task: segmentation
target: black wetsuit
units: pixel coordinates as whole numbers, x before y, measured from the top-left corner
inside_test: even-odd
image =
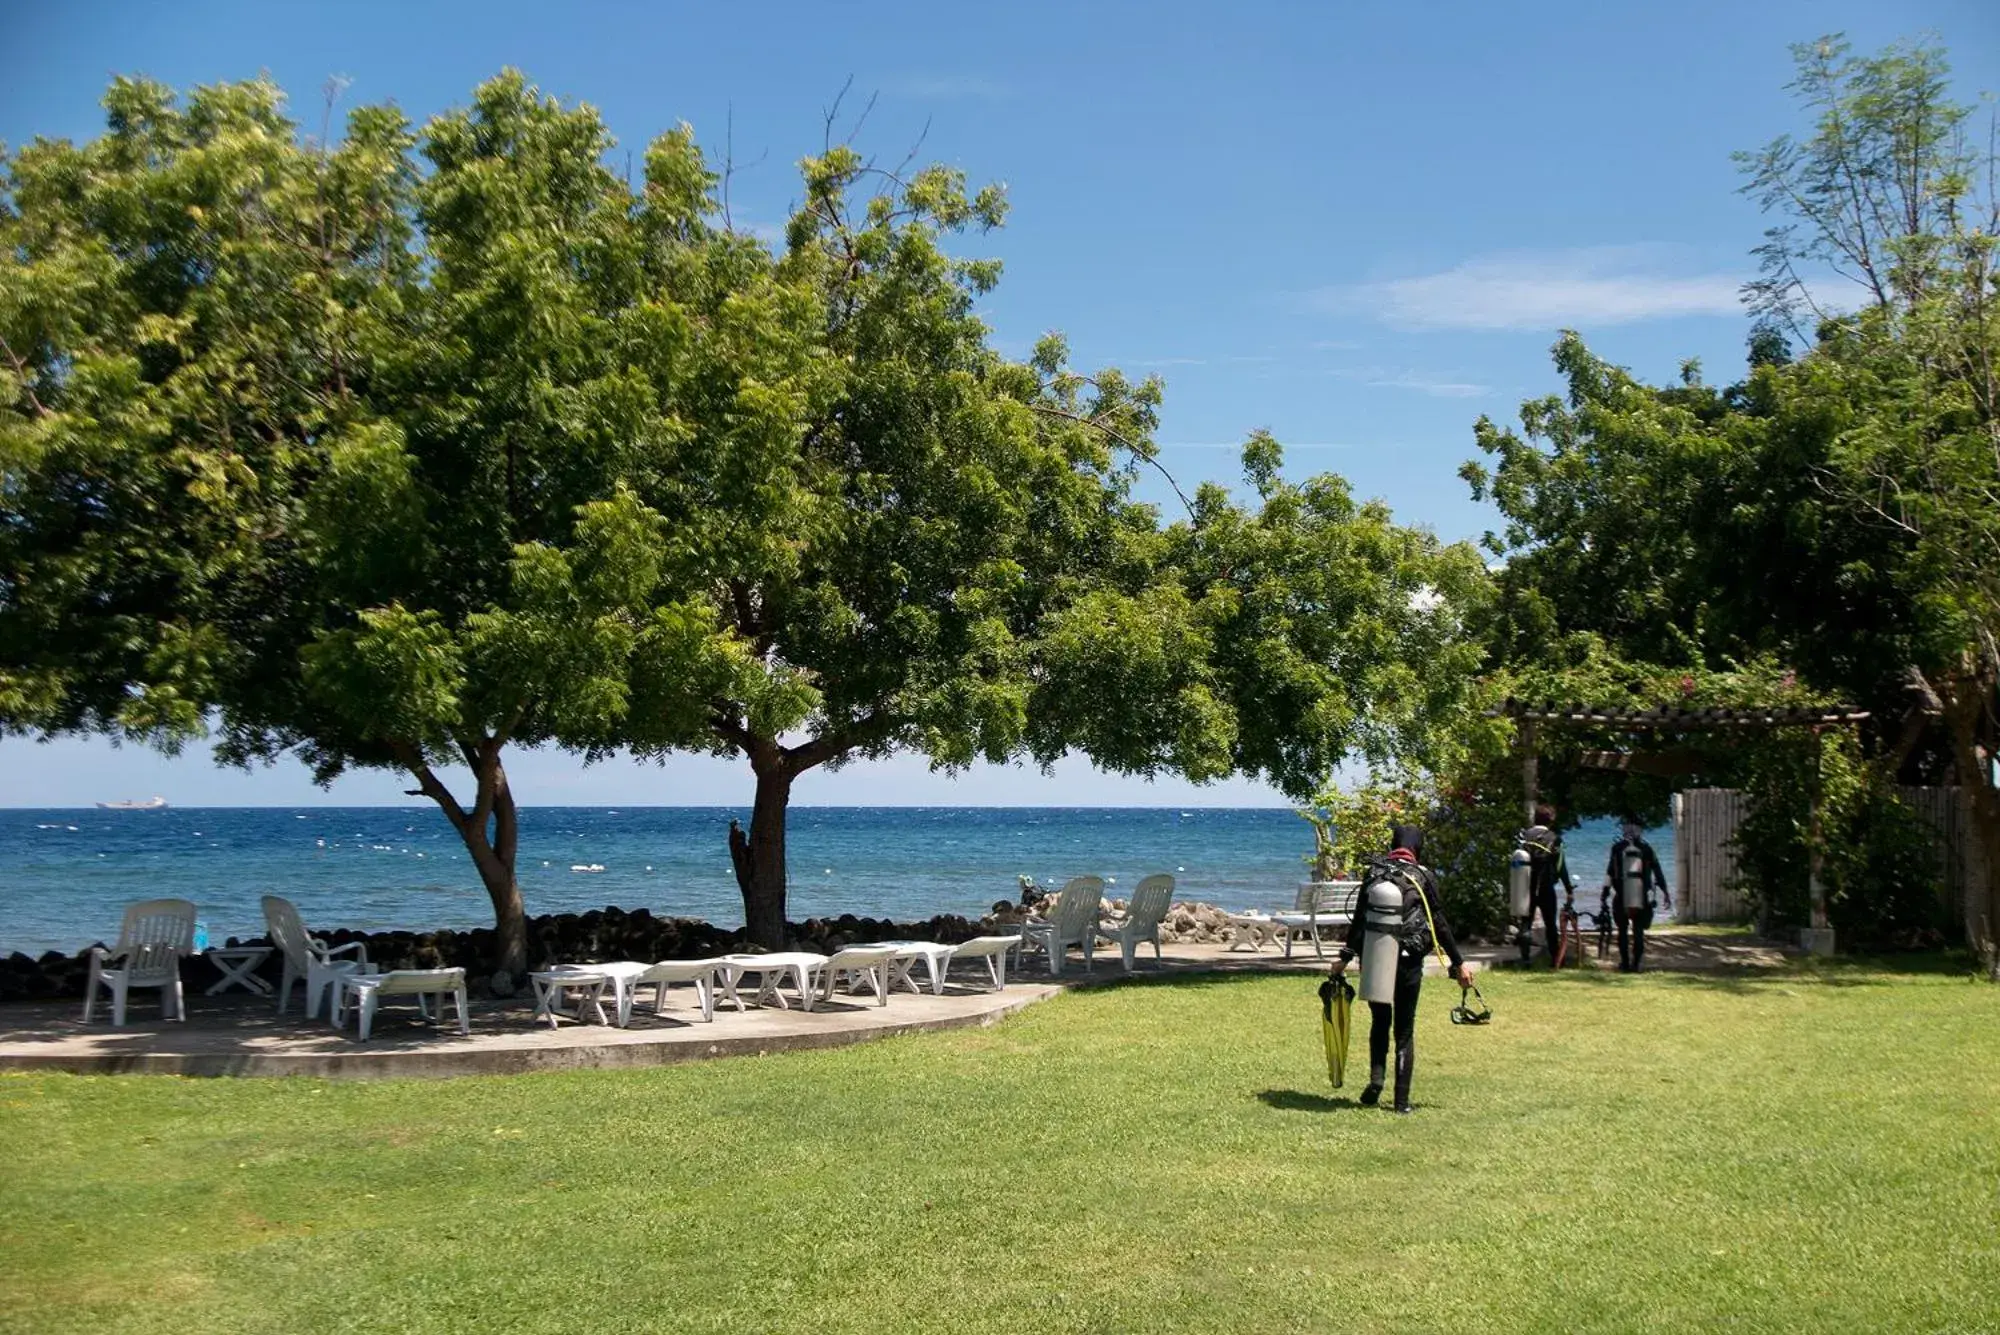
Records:
[[[1414,1021],[1424,966],[1432,948],[1429,932],[1434,925],[1437,945],[1447,955],[1454,973],[1463,967],[1463,959],[1443,910],[1435,873],[1428,868],[1409,864],[1431,913],[1430,924],[1422,927],[1420,936],[1416,925],[1422,922],[1423,909],[1410,885],[1404,885],[1406,926],[1399,949],[1393,1003],[1369,1002],[1371,1017],[1369,1038],[1370,1081],[1361,1101],[1373,1104],[1385,1079],[1389,1040],[1393,1031],[1396,1056],[1394,1105],[1399,1112],[1410,1109],[1409,1094],[1414,1068]],[[1343,966],[1360,954],[1368,931],[1364,898],[1357,902],[1347,936],[1337,956]]]
[[[1572,897],[1575,887],[1562,847],[1560,833],[1546,826],[1535,825],[1521,836],[1531,855],[1531,923],[1534,910],[1538,911],[1544,924],[1546,954],[1553,968],[1560,937],[1560,929],[1556,899],[1556,885],[1560,881]]]
[[[1617,931],[1621,971],[1637,971],[1642,962],[1645,949],[1645,932],[1651,925],[1654,909],[1654,887],[1665,892],[1667,883],[1655,850],[1643,837],[1636,840],[1619,839],[1612,845],[1606,871]],[[1644,908],[1629,911],[1623,907],[1622,888],[1623,859],[1628,848],[1636,848],[1643,858]]]

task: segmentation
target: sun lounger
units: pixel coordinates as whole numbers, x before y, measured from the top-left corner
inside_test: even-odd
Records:
[[[551,1028],[557,1027],[559,1016],[568,1016],[582,1023],[587,1005],[599,1024],[610,1024],[602,1003],[606,989],[613,990],[615,996],[622,994],[615,974],[601,965],[572,965],[531,972],[529,978],[534,990],[535,1004],[530,1020],[546,1018]],[[615,1003],[614,1012],[622,1015],[622,1008]],[[566,998],[573,1009],[563,1009]]]
[[[890,971],[898,949],[895,945],[850,946],[838,951],[818,967],[821,1001],[832,1001],[834,989],[844,976],[850,979],[850,992],[858,988],[860,980],[864,979],[876,996],[878,1005],[886,1005],[888,1000]]]
[[[620,991],[620,1027],[629,1024],[636,991],[643,986],[654,986],[653,1013],[657,1016],[661,1013],[668,986],[677,983],[693,984],[702,1020],[713,1022],[717,976],[721,961],[714,959],[700,960],[665,960],[645,967]]]
[[[997,935],[974,938],[955,947],[947,964],[977,960],[984,962],[992,991],[1005,989],[1008,954],[1021,945],[1021,937],[1012,935]],[[941,983],[933,989],[942,992]]]
[[[343,1025],[347,1006],[354,1005],[358,1011],[358,1039],[363,1042],[369,1038],[376,1009],[383,997],[409,996],[415,999],[421,1015],[434,1023],[442,1019],[444,998],[449,995],[455,1000],[460,1035],[469,1034],[465,973],[463,967],[420,970],[397,970],[375,975],[344,975],[337,981],[334,1020],[336,1027]],[[435,1015],[426,1003],[426,998],[435,998]]]
[[[719,978],[725,968],[729,973],[723,986],[742,1009],[739,980],[742,975],[754,973],[759,976],[759,986],[755,996],[756,1004],[763,1005],[767,1000],[782,1009],[788,1006],[781,989],[786,980],[792,981],[800,995],[802,1010],[813,1010],[813,992],[812,977],[829,957],[813,952],[772,952],[763,954],[732,954],[717,959]]]

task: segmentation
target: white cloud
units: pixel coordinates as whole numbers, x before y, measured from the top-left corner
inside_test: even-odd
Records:
[[[915,98],[999,100],[1012,96],[1013,90],[1011,86],[999,80],[977,75],[931,75],[905,79],[895,86],[898,93]]]
[[[1325,374],[1371,387],[1390,388],[1414,391],[1437,397],[1460,398],[1478,397],[1490,392],[1489,386],[1435,373],[1374,367],[1332,369]]]
[[[1644,245],[1591,247],[1549,252],[1519,252],[1475,258],[1438,273],[1319,290],[1312,301],[1323,309],[1368,312],[1387,325],[1406,330],[1470,329],[1551,331],[1561,327],[1599,327],[1653,319],[1698,315],[1735,315],[1742,310],[1738,295],[1743,277],[1729,273],[1690,273],[1679,248]]]

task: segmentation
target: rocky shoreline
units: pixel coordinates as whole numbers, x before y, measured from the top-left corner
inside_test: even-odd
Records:
[[[529,960],[536,969],[555,963],[702,958],[749,949],[744,929],[723,929],[700,919],[659,916],[644,908],[630,910],[611,906],[578,914],[545,915],[528,920]],[[978,920],[943,914],[915,923],[846,915],[787,924],[787,947],[826,953],[857,943],[881,940],[926,940],[954,944],[1028,920],[1031,912],[1003,901]],[[363,942],[369,961],[383,969],[464,967],[477,982],[487,983],[494,942],[493,928],[462,930],[358,932],[341,928],[314,934],[334,946]],[[36,958],[18,951],[0,960],[0,1002],[83,998],[88,983],[90,946],[72,955],[49,951]],[[1171,906],[1161,926],[1162,943],[1227,941],[1227,914],[1213,904],[1177,902]],[[222,976],[212,961],[198,955],[183,962],[182,979],[185,994],[197,997]],[[256,972],[275,986],[281,976],[281,961],[274,953]],[[227,938],[223,946],[268,945],[266,937]],[[1108,900],[1105,917],[1112,921],[1124,910],[1125,900]]]

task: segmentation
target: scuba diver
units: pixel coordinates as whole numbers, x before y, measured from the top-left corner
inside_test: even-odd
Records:
[[[1521,924],[1524,965],[1529,957],[1533,912],[1539,911],[1546,934],[1546,949],[1551,968],[1555,967],[1561,936],[1555,892],[1559,880],[1565,887],[1566,897],[1574,898],[1575,883],[1567,866],[1560,833],[1555,829],[1556,813],[1552,805],[1542,804],[1535,807],[1535,824],[1519,834],[1518,841],[1530,856],[1530,916]]]
[[[1465,963],[1444,915],[1435,872],[1420,863],[1423,835],[1415,825],[1394,828],[1391,848],[1385,856],[1370,861],[1364,876],[1364,889],[1345,940],[1331,968],[1338,979],[1357,954],[1362,958],[1361,993],[1371,1007],[1369,1082],[1358,1099],[1363,1106],[1376,1106],[1382,1093],[1391,1030],[1395,1041],[1394,1112],[1411,1113],[1410,1087],[1414,1069],[1414,1018],[1426,957],[1433,946],[1450,957],[1450,975],[1466,989],[1472,986],[1472,969]]]
[[[1672,898],[1656,852],[1644,838],[1641,826],[1630,818],[1622,825],[1622,837],[1612,845],[1606,872],[1605,900],[1615,899],[1615,913],[1621,972],[1639,972],[1645,949],[1645,933],[1652,924],[1655,902],[1652,890],[1657,887],[1668,909],[1672,908]]]

